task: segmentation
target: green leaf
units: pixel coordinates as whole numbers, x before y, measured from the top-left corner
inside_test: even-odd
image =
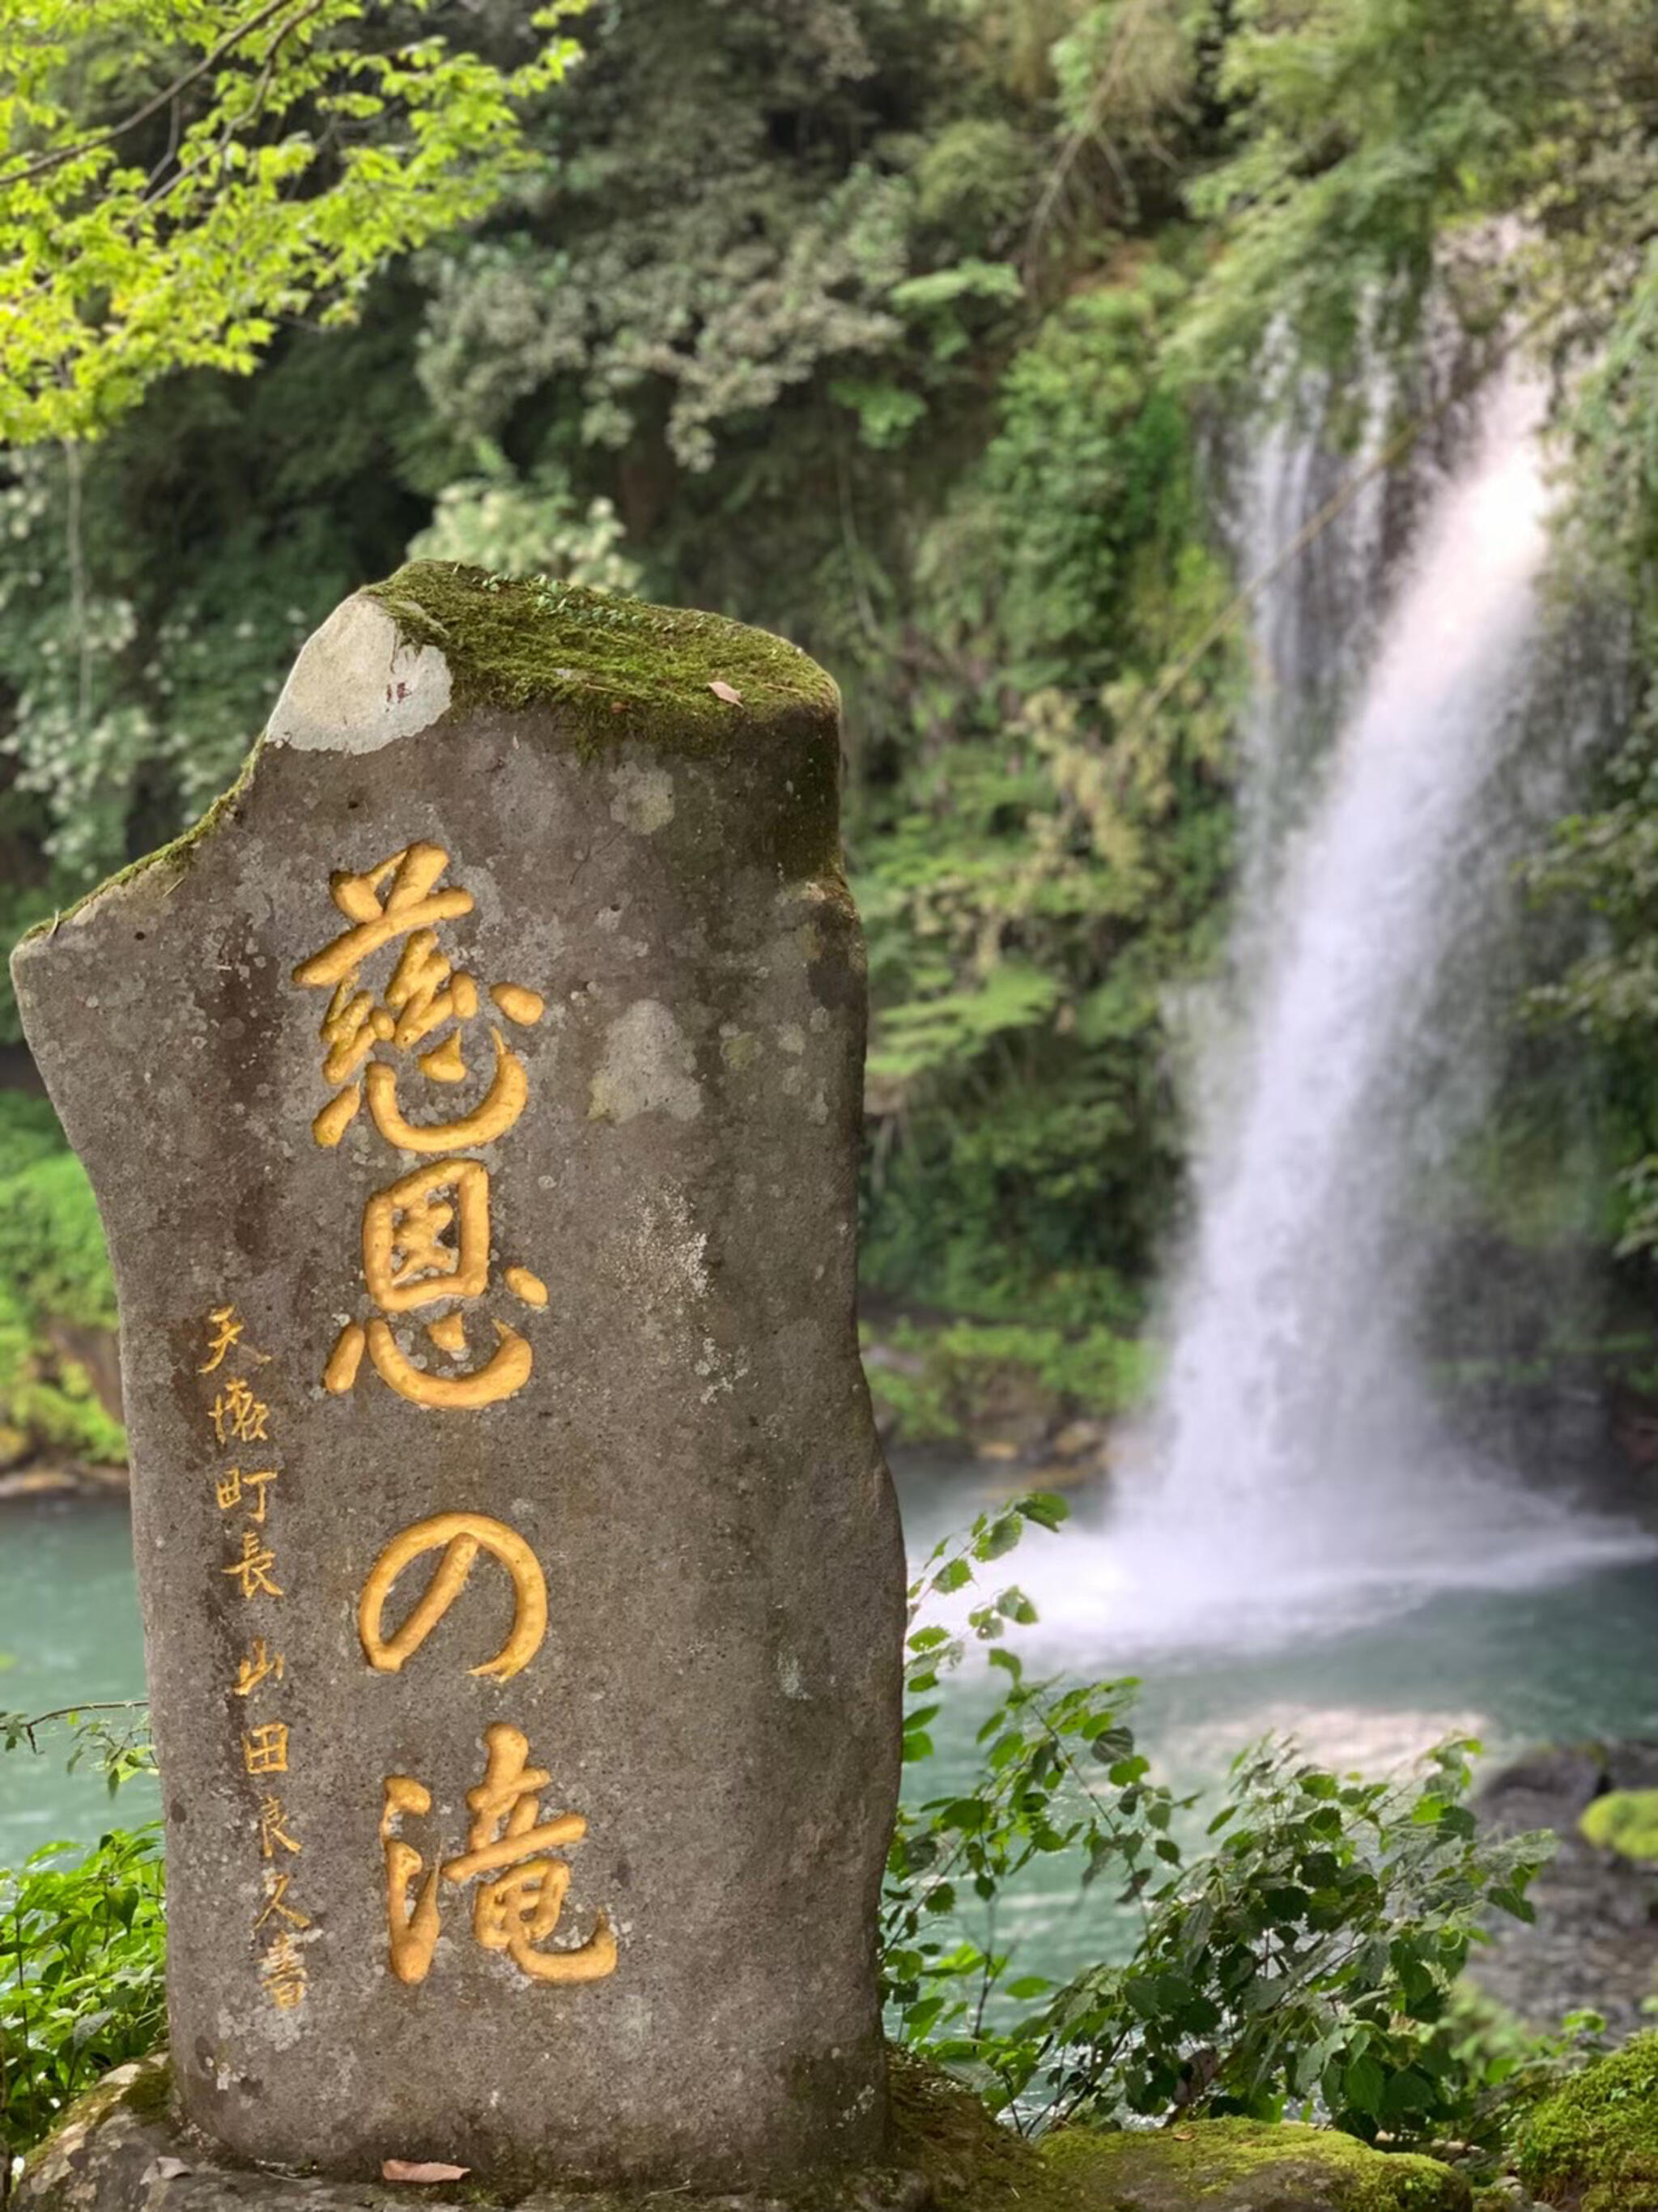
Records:
[[[1049,1530],[1058,1530],[1070,1516],[1071,1509],[1068,1501],[1059,1494],[1051,1492],[1031,1492],[1015,1501],[1014,1510],[1023,1517]]]
[[[1355,2110],[1372,2117],[1380,2117],[1388,2085],[1384,2068],[1374,2058],[1367,2055],[1360,2057],[1343,2069],[1340,2092],[1345,2102]]]
[[[975,1539],[972,1547],[974,1557],[981,1562],[987,1563],[1007,1553],[1017,1546],[1022,1533],[1018,1516],[1014,1513],[1006,1513],[996,1518]]]
[[[1498,1909],[1521,1922],[1529,1924],[1534,1923],[1537,1917],[1535,1908],[1531,1902],[1518,1888],[1508,1884],[1499,1884],[1493,1887],[1489,1893],[1491,1903]]]

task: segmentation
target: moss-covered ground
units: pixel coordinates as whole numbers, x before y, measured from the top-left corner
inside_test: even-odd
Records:
[[[1462,2178],[1431,2158],[1383,2154],[1332,2130],[1236,2119],[1197,2121],[1168,2129],[1121,2133],[1071,2127],[1029,2142],[993,2120],[976,2098],[915,2059],[895,2052],[891,2065],[898,2164],[926,2177],[938,2212],[1257,2212],[1291,2204],[1331,2212],[1468,2212],[1470,2191]]]
[[[1425,2156],[1382,2153],[1333,2130],[1227,2118],[1147,2132],[1061,2131],[1043,2143],[1043,2164],[1050,2177],[1070,2185],[1070,2203],[1085,2212],[1265,2212],[1286,2205],[1319,2207],[1319,2212],[1467,2212],[1471,2197],[1467,2182],[1449,2168]]]
[[[1530,2191],[1561,2212],[1658,2212],[1658,2033],[1643,2034],[1573,2077],[1537,2106],[1522,2134],[1517,2160],[1520,2176]]]

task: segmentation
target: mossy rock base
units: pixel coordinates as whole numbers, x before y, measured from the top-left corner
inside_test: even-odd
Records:
[[[1517,2161],[1521,2177],[1532,2193],[1560,2212],[1658,2212],[1658,2033],[1646,2033],[1585,2069],[1535,2108],[1522,2135]]]
[[[1000,2126],[973,2096],[914,2059],[895,2054],[891,2067],[895,2135],[888,2168],[814,2181],[772,2194],[695,2196],[679,2188],[613,2193],[568,2188],[504,2194],[466,2181],[434,2187],[321,2180],[290,2172],[232,2166],[181,2128],[171,2111],[170,2069],[159,2056],[109,2074],[29,2161],[15,2202],[19,2212],[213,2212],[232,2205],[250,2212],[392,2212],[416,2203],[430,2212],[513,2203],[519,2212],[1469,2212],[1469,2189],[1459,2175],[1426,2158],[1380,2154],[1347,2137],[1316,2129],[1222,2119],[1142,2135],[1063,2130],[1035,2146]]]
[[[787,2192],[706,2196],[679,2188],[608,2191],[583,2187],[507,2189],[466,2179],[434,2185],[322,2179],[290,2169],[237,2166],[184,2125],[173,2107],[171,2065],[160,2055],[113,2070],[79,2102],[53,2136],[30,2156],[15,2201],[16,2212],[216,2212],[232,2206],[256,2212],[465,2212],[482,2207],[513,2207],[516,2212],[920,2212],[934,2199],[926,2177],[898,2167],[835,2179]]]
[[[1047,2147],[1044,2162],[1054,2174],[1074,2185],[1076,2204],[1090,2212],[1469,2212],[1471,2196],[1467,2182],[1450,2169],[1427,2157],[1377,2153],[1348,2136],[1315,2127],[1224,2119],[1196,2122],[1169,2130],[1106,2135],[1070,2130],[1055,2136]]]

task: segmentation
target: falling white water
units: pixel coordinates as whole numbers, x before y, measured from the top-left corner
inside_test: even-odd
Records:
[[[1245,1640],[1408,1603],[1433,1588],[1513,1586],[1651,1547],[1634,1531],[1533,1493],[1450,1441],[1436,1419],[1411,1335],[1425,1237],[1408,1216],[1430,1166],[1477,1115],[1484,1096],[1477,1038],[1447,1033],[1446,966],[1501,882],[1507,854],[1492,848],[1496,793],[1515,745],[1537,641],[1549,498],[1540,443],[1542,393],[1516,372],[1493,382],[1464,466],[1439,487],[1424,517],[1414,555],[1320,773],[1303,747],[1307,710],[1339,703],[1339,647],[1322,651],[1309,627],[1309,577],[1291,568],[1263,594],[1254,617],[1260,698],[1245,760],[1244,854],[1234,1000],[1200,1073],[1195,1234],[1172,1300],[1169,1361],[1161,1414],[1103,1531],[1055,1545],[1038,1597],[1049,1626],[1115,1642]],[[1310,499],[1309,448],[1278,430],[1258,455],[1249,536],[1290,536]],[[1348,516],[1334,555],[1374,588],[1378,509]],[[1309,788],[1314,799],[1288,830],[1282,794]]]

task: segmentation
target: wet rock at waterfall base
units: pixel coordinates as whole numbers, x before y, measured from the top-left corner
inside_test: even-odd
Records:
[[[425,564],[348,602],[308,644],[243,779],[192,836],[119,878],[18,950],[14,971],[30,1043],[100,1200],[119,1292],[137,1561],[167,1828],[170,2020],[183,2119],[233,2155],[368,2179],[388,2157],[464,2165],[481,2179],[580,2178],[735,2185],[870,2161],[887,2141],[874,1949],[879,1883],[896,1791],[904,1572],[896,1512],[859,1365],[853,1321],[856,1152],[864,1020],[861,942],[839,870],[835,687],[793,647],[718,619]]]
[[[1506,1835],[1546,1829],[1556,1837],[1556,1850],[1527,1891],[1536,1917],[1530,1923],[1496,1918],[1490,1943],[1475,1948],[1467,1972],[1478,1988],[1538,2033],[1555,2033],[1566,2014],[1585,2009],[1603,2016],[1613,2038],[1629,2035],[1648,2022],[1646,2006],[1658,1984],[1658,1921],[1653,1913],[1658,1881],[1653,1868],[1597,1844],[1583,1827],[1584,1814],[1608,1794],[1658,1790],[1658,1743],[1632,1742],[1540,1747],[1494,1775],[1474,1802],[1480,1820]]]

